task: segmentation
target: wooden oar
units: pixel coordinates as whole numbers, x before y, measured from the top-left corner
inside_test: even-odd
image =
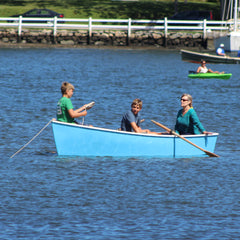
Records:
[[[160,123],[157,122],[153,120],[151,120],[152,122],[158,126],[162,127],[164,129],[169,132],[170,132],[176,136],[187,142],[192,145],[204,152],[209,156],[212,157],[219,157],[218,155],[204,149],[193,143],[187,139],[182,136],[178,134],[174,131],[165,126]]]

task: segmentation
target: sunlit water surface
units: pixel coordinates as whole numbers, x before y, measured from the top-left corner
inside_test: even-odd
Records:
[[[240,197],[239,119],[240,65],[208,64],[213,70],[229,72],[233,74],[230,80],[208,79],[210,80],[188,79],[187,75],[189,70],[196,70],[198,65],[181,61],[181,57],[178,52],[153,50],[66,49],[0,49],[1,114],[0,157],[1,161],[0,174],[1,199],[0,210],[0,239],[240,239]],[[85,123],[101,127],[116,129],[120,126],[121,116],[130,106],[133,99],[138,97],[143,100],[142,116],[145,120],[142,127],[157,131],[163,131],[149,121],[153,119],[173,128],[177,112],[180,108],[179,96],[186,92],[192,94],[195,108],[202,123],[208,131],[220,132],[215,151],[221,158],[209,158],[169,159],[161,158],[63,157],[57,156],[52,133],[50,126],[12,158],[9,157],[27,143],[55,116],[56,104],[61,95],[60,86],[63,81],[69,81],[76,87],[72,100],[75,109],[88,102],[95,101],[95,105],[84,119]]]

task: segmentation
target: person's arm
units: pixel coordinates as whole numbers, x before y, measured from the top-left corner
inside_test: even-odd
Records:
[[[151,132],[147,129],[143,130],[144,129],[140,129],[142,128],[138,126],[137,125],[135,122],[132,122],[130,123],[132,128],[133,128],[134,132],[139,133],[148,133]]]
[[[191,109],[191,116],[192,122],[194,126],[198,126],[196,127],[200,130],[199,131],[203,133],[205,130],[199,119],[195,110],[193,109]]]
[[[222,74],[226,73],[224,71],[222,72],[217,71],[213,71],[210,69],[208,69],[208,72],[213,73]]]
[[[196,110],[194,110],[191,115],[192,119],[194,125],[196,125],[201,133],[206,134],[213,134],[210,132],[206,131],[202,124],[201,123],[195,111]]]
[[[201,69],[201,66],[199,66],[196,72],[199,73]]]
[[[148,129],[141,129],[141,127],[137,126],[138,125],[134,122],[132,122],[130,123],[132,128],[133,128],[134,132],[138,133],[142,133],[153,134],[161,135],[162,133],[153,132]]]
[[[220,50],[217,50],[217,54],[221,56],[226,56],[225,52],[222,52],[221,48]]]
[[[71,118],[77,118],[82,116],[86,116],[87,115],[87,111],[86,110],[82,111],[83,110],[84,108],[83,109],[81,108],[77,109],[78,110],[69,109],[68,112]],[[80,109],[82,109],[81,111],[80,110]]]
[[[84,111],[82,110],[86,110],[86,105],[88,104],[86,104],[84,105],[78,109],[73,111],[77,112],[79,112],[77,113]]]

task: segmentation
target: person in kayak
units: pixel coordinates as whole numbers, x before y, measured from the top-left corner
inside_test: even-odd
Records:
[[[196,72],[197,73],[213,73],[222,74],[225,72],[214,71],[210,69],[209,70],[206,66],[206,61],[202,59],[201,60],[201,64],[198,68]]]
[[[131,110],[128,110],[123,116],[121,122],[121,131],[126,131],[140,133],[154,134],[158,134],[160,135],[161,133],[152,132],[148,129],[142,129],[140,126],[141,121],[140,115],[139,111],[140,112],[142,108],[142,103],[141,99],[137,99],[134,99],[131,105]]]
[[[74,87],[71,83],[65,82],[63,82],[61,86],[62,98],[58,101],[57,108],[57,120],[60,121],[70,123],[78,123],[73,119],[78,117],[87,116],[86,105],[84,105],[78,109],[77,110],[73,110],[73,106],[70,98],[72,97],[74,91]]]
[[[181,105],[182,109],[178,111],[175,127],[175,132],[181,135],[186,134],[211,134],[211,132],[207,132],[201,123],[198,117],[196,112],[193,108],[192,102],[193,102],[192,96],[189,94],[184,93],[181,97]]]

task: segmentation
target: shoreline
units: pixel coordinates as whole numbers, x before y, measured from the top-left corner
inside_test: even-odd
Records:
[[[50,31],[25,31],[19,36],[16,31],[4,30],[6,31],[0,31],[0,48],[82,48],[105,49],[147,49],[175,51],[182,49],[195,50],[202,51],[211,49],[213,46],[213,38],[209,36],[208,38],[203,38],[203,35],[199,33],[186,33],[184,32],[170,33],[166,38],[163,33],[159,31],[140,31],[133,33],[129,37],[126,32],[122,31],[112,32],[114,31],[102,31],[94,32],[89,36],[88,32],[84,31],[59,31],[56,36]]]
[[[77,45],[65,44],[67,45],[60,44],[56,44],[36,43],[0,43],[0,49],[20,49],[41,48],[49,48],[62,49],[66,49],[70,48],[74,49],[115,49],[136,50],[148,50],[169,51],[180,51],[181,49],[192,50],[203,52],[215,51],[213,50],[215,49],[206,49],[198,47],[175,47],[175,48],[168,46],[170,47],[154,46],[117,46],[103,45],[99,46],[93,45]]]

